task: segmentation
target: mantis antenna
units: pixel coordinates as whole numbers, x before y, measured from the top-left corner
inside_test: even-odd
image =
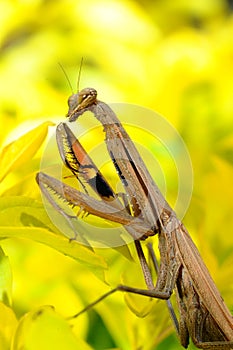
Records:
[[[70,80],[64,68],[60,62],[58,62],[59,66],[64,74],[69,86],[71,90],[72,94],[74,94],[73,88],[71,84]]]
[[[72,94],[74,94],[73,88],[71,84],[70,80],[64,68],[61,63],[58,63],[61,69],[65,76],[71,90]],[[83,58],[82,56],[80,63],[78,75],[77,84],[77,92],[79,92],[79,86],[81,74],[81,72],[83,64]]]
[[[83,64],[83,58],[82,56],[80,63],[78,76],[77,83],[77,92],[79,92],[79,86],[81,74],[81,72]]]

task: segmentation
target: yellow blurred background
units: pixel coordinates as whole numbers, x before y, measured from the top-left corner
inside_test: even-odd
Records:
[[[189,210],[184,220],[230,309],[233,308],[232,292],[233,240],[233,166],[233,6],[231,1],[223,0],[187,1],[181,0],[145,1],[98,1],[60,0],[54,1],[32,0],[0,0],[0,74],[1,78],[0,93],[0,138],[2,147],[44,122],[61,120],[67,112],[67,98],[72,93],[59,64],[64,68],[76,92],[80,62],[83,56],[83,63],[79,88],[90,86],[96,88],[100,99],[108,103],[113,102],[133,103],[152,109],[163,115],[178,131],[186,144],[193,164],[194,182],[193,195]],[[12,302],[13,310],[19,318],[29,311],[46,304],[53,305],[64,317],[73,314],[107,290],[107,286],[84,265],[46,246],[20,236],[2,241],[2,248],[9,259],[13,276]],[[154,314],[143,319],[138,318],[128,309],[120,295],[98,306],[99,312],[76,320],[75,336],[88,340],[90,347],[85,343],[82,348],[107,349],[181,349],[167,315],[159,327],[155,314],[165,308],[161,302],[153,306]],[[13,169],[3,180],[0,186],[3,201],[13,198],[27,197],[41,201],[39,191],[34,179],[39,167],[41,153],[31,159],[26,159],[18,169]],[[121,273],[131,261],[118,252],[97,252],[106,259],[108,267],[108,278],[113,286],[121,281]],[[18,224],[13,221],[3,224],[6,207],[2,204],[1,237],[7,236],[5,227],[9,225],[13,230]],[[2,349],[8,349],[17,323],[15,320],[15,326]],[[18,349],[20,342],[16,336],[14,349]],[[29,349],[37,349],[35,336],[34,345],[30,345]]]

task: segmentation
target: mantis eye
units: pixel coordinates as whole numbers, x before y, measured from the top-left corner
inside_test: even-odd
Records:
[[[82,90],[78,93],[78,105],[80,109],[85,108],[89,106],[94,103],[95,103],[97,95],[97,91],[95,89],[91,88],[86,88]]]
[[[68,100],[69,110],[67,116],[67,117],[71,118],[71,117],[76,119],[71,119],[73,120],[77,119],[77,113],[92,105],[96,103],[97,92],[95,89],[91,88],[86,88],[77,93],[78,94],[73,94]]]

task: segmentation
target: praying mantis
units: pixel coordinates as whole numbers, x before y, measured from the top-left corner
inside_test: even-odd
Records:
[[[125,195],[122,202],[76,138],[66,123],[59,124],[56,132],[59,151],[62,159],[65,164],[78,179],[82,179],[99,195],[100,201],[42,172],[38,173],[36,178],[42,192],[55,208],[69,221],[70,217],[59,206],[52,197],[51,193],[63,198],[70,205],[79,207],[80,211],[122,224],[126,230],[133,238],[147,287],[145,290],[123,285],[119,285],[101,297],[75,316],[85,311],[109,295],[118,291],[133,293],[166,300],[172,318],[181,344],[184,348],[188,347],[190,337],[196,347],[202,349],[233,349],[233,317],[224,302],[200,255],[187,230],[167,202],[152,178],[134,144],[111,108],[103,102],[98,100],[96,90],[92,88],[87,88],[69,98],[69,110],[67,115],[69,122],[74,122],[87,111],[92,112],[95,117],[102,124],[105,135],[106,147],[125,190]],[[158,269],[152,246],[148,243],[148,249],[157,273],[157,280],[155,285],[141,245],[141,240],[145,240],[158,234],[159,242],[160,264]],[[170,302],[170,296],[175,290],[179,313],[179,322],[177,319]],[[76,234],[74,229],[74,239]]]

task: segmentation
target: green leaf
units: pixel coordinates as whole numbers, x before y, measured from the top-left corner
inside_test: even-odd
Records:
[[[0,199],[0,238],[13,237],[30,239],[47,245],[85,265],[86,267],[90,269],[102,280],[104,280],[104,271],[107,267],[105,260],[87,247],[79,244],[77,242],[68,240],[65,236],[61,235],[52,224],[45,212],[43,205],[32,199],[25,197],[4,197]]]
[[[48,127],[54,125],[53,123],[49,122],[45,122],[34,129],[25,134],[18,139],[5,146],[2,151],[0,157],[0,182],[13,170],[17,169],[32,158],[38,150],[47,135]]]
[[[133,313],[139,317],[144,317],[149,314],[153,306],[154,302],[155,301],[151,298],[142,296],[143,295],[138,295],[129,293],[125,293],[124,298],[125,296],[126,303]],[[123,284],[137,288],[145,289],[146,290],[147,288],[143,275],[139,268],[138,264],[137,264],[133,262],[128,262],[127,267],[128,268],[123,271],[122,278]]]
[[[3,350],[9,350],[10,348],[11,341],[14,333],[17,326],[17,322],[18,322],[14,313],[11,308],[0,302],[0,349]]]
[[[8,257],[5,255],[1,247],[0,248],[0,300],[5,304],[8,306],[11,304],[12,286],[12,274],[10,265]]]
[[[44,306],[28,313],[20,320],[19,325],[16,331],[12,347],[12,350],[19,350],[23,349],[32,350],[49,350],[53,349],[60,350],[78,350],[76,349],[88,350],[93,349],[82,340],[75,337],[68,323],[49,306]]]
[[[99,256],[84,246],[82,246],[74,241],[70,241],[66,238],[62,236],[59,236],[45,229],[32,227],[9,227],[0,227],[0,238],[13,237],[31,239],[37,242],[42,243],[47,245],[83,264],[94,272],[99,275],[98,271],[103,273],[107,267],[102,257]]]

